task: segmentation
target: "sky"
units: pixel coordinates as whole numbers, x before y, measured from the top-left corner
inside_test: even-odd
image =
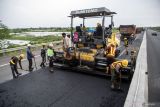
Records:
[[[74,10],[87,9],[92,8],[105,7],[117,13],[114,17],[114,23],[116,28],[120,25],[134,24],[137,26],[160,26],[160,0],[0,0],[0,20],[6,25],[10,28],[17,28],[38,27],[69,27],[70,25],[70,18],[66,17],[69,16],[71,11]],[[86,26],[96,26],[96,23],[101,22],[101,19],[90,19],[86,20]],[[78,19],[74,19],[74,26],[78,25],[82,23],[82,20]],[[106,17],[106,26],[110,24],[110,19]]]

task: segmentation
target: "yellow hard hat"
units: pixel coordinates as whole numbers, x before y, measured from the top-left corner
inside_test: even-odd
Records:
[[[20,54],[20,56],[23,60],[24,57],[24,54]]]
[[[128,60],[122,60],[122,65],[123,67],[127,67],[128,65]]]
[[[127,38],[124,38],[125,41]]]
[[[43,43],[42,42],[42,46],[45,46],[47,44]]]
[[[30,47],[31,45],[32,44],[28,44],[27,47]]]

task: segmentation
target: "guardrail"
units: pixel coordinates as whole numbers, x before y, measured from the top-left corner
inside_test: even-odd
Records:
[[[5,54],[6,53],[17,51],[22,50],[27,48],[27,46],[22,46],[20,47],[7,49],[4,49],[0,50],[0,55],[2,53],[4,56]],[[55,41],[50,43],[54,44],[53,45],[61,44],[63,42],[61,41]],[[41,44],[36,44],[31,46],[34,48],[41,47],[43,45]],[[48,42],[48,44],[49,44],[49,43]]]
[[[146,75],[147,69],[147,52],[146,45],[147,47],[146,40],[146,33],[145,31],[143,38],[143,39],[139,52],[136,63],[136,68],[131,82],[127,97],[125,102],[124,107],[145,107],[148,103],[148,76]]]

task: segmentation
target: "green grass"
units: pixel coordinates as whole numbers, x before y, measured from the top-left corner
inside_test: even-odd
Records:
[[[160,32],[160,27],[152,27],[154,28],[150,28],[156,31]]]
[[[115,33],[119,32],[119,29],[118,28],[114,28],[113,27],[112,32]]]

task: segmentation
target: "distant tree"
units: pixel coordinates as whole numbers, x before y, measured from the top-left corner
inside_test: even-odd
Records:
[[[5,39],[10,37],[9,32],[9,30],[7,26],[5,26],[0,20],[0,39]]]

